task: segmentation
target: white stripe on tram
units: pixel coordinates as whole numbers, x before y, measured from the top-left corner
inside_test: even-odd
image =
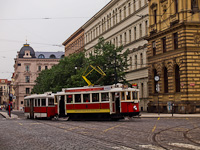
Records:
[[[163,148],[153,145],[138,145],[141,147],[146,149],[157,150],[165,150]]]
[[[183,148],[191,149],[200,150],[200,147],[199,146],[195,146],[190,144],[176,143],[169,143],[169,145]]]

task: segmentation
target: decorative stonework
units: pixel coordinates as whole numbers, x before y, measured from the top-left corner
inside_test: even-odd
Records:
[[[173,69],[175,63],[174,60],[168,60],[164,62],[165,64],[166,69],[167,67],[167,70],[171,72]]]

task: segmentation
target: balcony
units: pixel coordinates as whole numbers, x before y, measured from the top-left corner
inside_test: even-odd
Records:
[[[179,22],[179,14],[177,13],[173,15],[170,15],[170,26],[172,26]]]
[[[150,35],[151,35],[157,32],[157,25],[155,24],[151,25],[150,25],[149,29],[150,31]]]

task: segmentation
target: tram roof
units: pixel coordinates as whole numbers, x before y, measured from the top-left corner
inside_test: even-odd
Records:
[[[48,93],[40,94],[33,94],[25,97],[24,99],[37,98],[53,98],[54,97],[54,93],[52,93],[46,92]]]
[[[86,86],[84,87],[68,88],[64,88],[63,87],[62,92],[57,92],[55,95],[69,94],[74,93],[74,94],[77,93],[75,94],[82,93],[90,93],[105,92],[114,92],[129,91],[139,91],[138,89],[132,88],[127,88],[129,87],[123,88],[123,86],[121,86],[115,87],[115,85],[111,85],[109,86],[94,86],[90,87]]]

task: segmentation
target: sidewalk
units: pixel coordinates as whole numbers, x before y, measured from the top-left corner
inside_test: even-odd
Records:
[[[17,119],[19,117],[16,115],[12,114],[12,111],[11,113],[11,117],[9,116],[7,112],[0,111],[0,115],[1,115],[7,119]]]
[[[173,118],[171,117],[178,118],[198,118],[199,117],[200,119],[200,114],[173,114],[173,117],[172,114],[166,114],[160,113],[160,115],[157,114],[159,113],[151,113],[141,112],[141,116],[139,117],[144,118],[160,118],[158,117],[163,118]]]

